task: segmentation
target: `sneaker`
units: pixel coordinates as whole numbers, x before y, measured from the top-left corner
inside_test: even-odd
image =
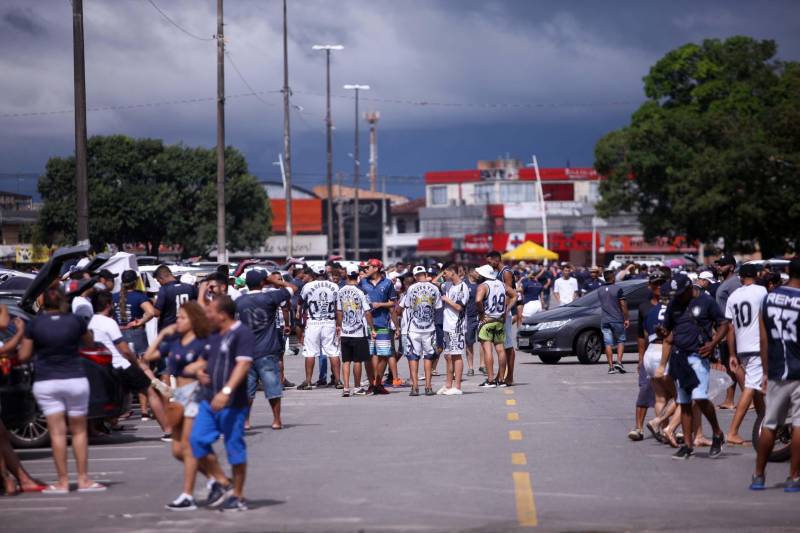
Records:
[[[621,374],[625,374],[627,372],[625,369],[623,364],[621,363],[615,363],[614,366],[613,366],[616,371]]]
[[[215,508],[219,506],[224,502],[226,498],[230,496],[232,491],[232,486],[226,486],[216,481],[212,485],[211,491],[210,489],[206,503],[206,507]]]
[[[400,378],[396,378],[398,379],[393,379],[392,384],[393,388],[405,387],[409,386],[407,382]]]
[[[428,387],[426,387],[425,390],[425,395],[427,396],[431,396],[435,395],[435,394],[432,388]]]
[[[446,394],[446,393],[448,389],[447,387],[443,385],[443,386],[436,391],[436,395],[441,395]]]
[[[197,506],[194,498],[190,496],[182,493],[179,497],[165,506],[166,509],[174,511],[189,511],[196,510]]]
[[[496,384],[494,382],[487,380],[484,381],[484,382],[479,385],[479,387],[484,388],[496,388]]]
[[[709,458],[715,458],[721,455],[722,451],[722,447],[725,443],[725,438],[723,434],[718,435],[720,436],[714,435],[712,440],[712,444],[709,451]]]
[[[616,374],[617,372],[617,370],[613,367],[609,367],[607,372],[609,375]]]
[[[467,376],[471,376],[470,377],[475,375],[474,369],[469,369],[467,372]]]
[[[495,385],[498,387],[507,387],[507,385],[504,381],[496,380],[495,381]]]
[[[160,439],[163,442],[172,442],[171,433],[163,433]]]
[[[789,493],[793,493],[800,492],[800,478],[793,478],[789,477],[786,481],[784,487],[784,492]]]
[[[412,386],[409,396],[419,396],[419,392],[418,388]]]
[[[317,380],[315,384],[318,387],[323,387],[327,385],[327,383],[326,379],[322,378],[321,378]]]
[[[344,388],[343,383],[341,381],[337,381],[339,382],[336,382],[335,387],[336,389],[340,389],[340,390]]]
[[[376,395],[387,395],[391,393],[382,385],[379,385],[375,387],[374,388],[373,394]]]
[[[479,372],[483,374],[483,375],[487,375],[487,373],[485,367],[479,367]]]
[[[447,395],[461,395],[463,394],[462,390],[454,387],[449,389],[448,389],[442,394]]]
[[[644,437],[642,431],[638,429],[633,429],[627,435],[630,440],[635,441],[642,441]]]
[[[342,396],[343,397],[349,397],[350,395],[350,391],[347,389],[343,389]]]
[[[141,416],[141,421],[144,422],[151,420],[151,415],[150,417],[149,413],[142,413]]]
[[[297,385],[297,390],[312,390],[312,385],[309,383],[305,381],[298,386]]]
[[[232,495],[226,499],[224,503],[220,508],[220,510],[225,511],[244,511],[249,510],[244,499],[240,499]]]
[[[765,475],[757,475],[753,474],[751,479],[751,483],[748,490],[760,491],[761,490],[765,490],[766,486],[765,483]]]
[[[360,387],[354,391],[353,394],[353,395],[358,396],[363,396],[367,395],[367,391],[364,387]]]
[[[679,460],[687,460],[693,458],[695,455],[694,450],[685,445],[683,445],[678,451],[673,454],[672,459]]]
[[[297,385],[296,384],[290,381],[285,379],[282,384],[283,388],[286,389],[293,388]]]

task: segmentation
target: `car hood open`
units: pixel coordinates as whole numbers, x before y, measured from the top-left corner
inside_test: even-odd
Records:
[[[35,313],[34,304],[39,295],[41,295],[59,275],[63,264],[72,259],[87,256],[91,248],[89,244],[60,248],[55,251],[48,262],[44,264],[36,277],[24,293],[20,302],[20,307],[30,313]]]

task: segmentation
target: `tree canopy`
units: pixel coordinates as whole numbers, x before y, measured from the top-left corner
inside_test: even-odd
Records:
[[[629,126],[606,134],[595,146],[595,169],[607,178],[600,185],[601,199],[597,207],[601,217],[629,211],[637,213],[646,237],[682,235],[708,243],[723,237],[726,250],[750,251],[757,245],[765,256],[783,253],[800,245],[800,64],[776,60],[777,44],[739,36],[722,41],[715,39],[674,49],[655,64],[644,78],[646,101],[633,115]]]
[[[216,245],[216,152],[212,149],[187,147],[182,145],[166,145],[158,139],[134,139],[120,135],[91,137],[88,146],[89,230],[91,242],[96,246],[115,243],[121,250],[124,244],[143,243],[149,254],[157,256],[160,244],[181,246],[184,257],[205,254]],[[229,146],[225,152],[226,184],[226,235],[230,251],[262,246],[271,228],[272,215],[265,190],[249,172],[243,154]],[[38,187],[44,202],[37,226],[37,241],[49,244],[68,244],[76,241],[75,158],[53,157],[48,160],[45,176],[40,177]]]

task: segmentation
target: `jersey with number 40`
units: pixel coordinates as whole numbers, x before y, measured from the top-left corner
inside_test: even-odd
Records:
[[[800,380],[800,343],[798,343],[798,330],[800,326],[800,289],[784,286],[780,286],[767,295],[762,304],[761,311],[766,331],[768,344],[768,379],[773,380]]]
[[[737,354],[758,354],[760,347],[760,336],[758,318],[758,311],[767,293],[764,287],[754,283],[737,288],[728,298],[725,311],[725,318],[731,321],[734,329],[736,345]]]

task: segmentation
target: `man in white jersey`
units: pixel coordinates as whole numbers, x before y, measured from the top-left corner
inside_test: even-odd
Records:
[[[458,266],[454,263],[448,263],[442,270],[443,276],[446,281],[442,287],[444,294],[442,298],[444,305],[443,321],[444,343],[443,352],[447,363],[446,384],[436,393],[447,395],[462,395],[461,384],[463,369],[463,357],[465,350],[466,312],[466,305],[469,298],[469,289],[458,274]]]
[[[407,290],[400,304],[405,316],[405,324],[406,344],[403,350],[408,360],[412,384],[410,396],[419,396],[418,380],[418,368],[420,356],[424,358],[424,370],[426,382],[425,395],[434,395],[431,383],[432,373],[432,363],[435,356],[436,345],[435,338],[435,310],[442,308],[441,294],[438,287],[428,281],[426,270],[424,266],[415,266],[412,272],[416,281]]]
[[[493,268],[488,264],[477,268],[476,271],[481,278],[481,282],[476,293],[476,303],[479,321],[478,337],[484,355],[487,378],[480,386],[486,388],[493,388],[498,386],[505,386],[506,354],[504,346],[505,342],[505,314],[513,303],[514,293],[509,291],[506,285],[496,278],[496,274]],[[498,362],[498,374],[493,376],[493,349],[496,350]]]
[[[303,352],[305,359],[305,380],[297,389],[302,390],[311,390],[312,377],[316,357],[322,354],[329,358],[336,383],[340,383],[339,374],[340,367],[339,352],[336,336],[336,305],[339,286],[323,278],[326,267],[322,266],[318,271],[307,267],[304,271],[310,281],[305,284],[301,292],[301,302],[307,316],[303,342]]]
[[[764,394],[760,391],[763,372],[760,356],[759,310],[767,293],[766,289],[756,283],[758,272],[754,264],[745,264],[740,267],[739,276],[743,285],[732,292],[726,303],[725,316],[733,324],[733,331],[729,330],[727,340],[729,349],[731,370],[735,373],[740,365],[745,374],[745,384],[726,438],[728,443],[741,445],[746,442],[738,433],[751,401],[754,403],[758,417],[764,414]]]
[[[337,297],[337,309],[336,313],[337,333],[340,339],[343,373],[343,397],[349,397],[351,393],[349,383],[351,362],[353,366],[354,383],[357,388],[355,395],[365,395],[366,391],[360,387],[362,371],[362,365],[370,357],[369,338],[374,337],[375,333],[369,301],[365,293],[358,288],[359,278],[358,266],[348,265],[347,270],[346,285],[339,289]],[[378,385],[384,390],[383,385]]]
[[[577,279],[571,276],[572,270],[570,265],[565,265],[562,270],[562,276],[555,281],[553,291],[554,296],[558,306],[566,305],[570,303],[579,296],[579,289]]]

